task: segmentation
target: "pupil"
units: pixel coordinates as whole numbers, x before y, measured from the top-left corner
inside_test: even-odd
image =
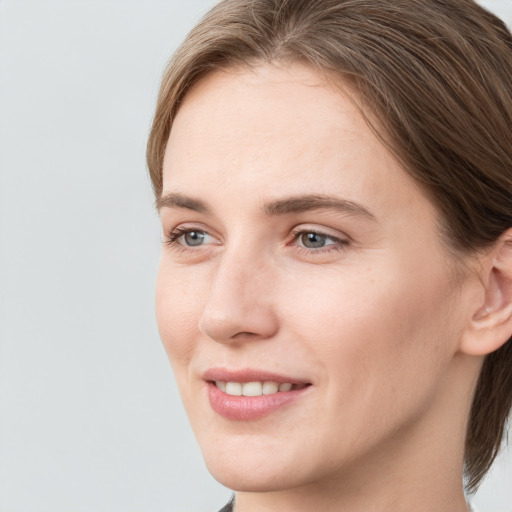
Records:
[[[320,248],[325,245],[326,237],[315,233],[306,233],[301,236],[302,240],[301,241],[304,246],[308,248]]]
[[[201,245],[204,239],[204,233],[195,231],[191,231],[187,233],[186,233],[184,237],[186,244],[190,246],[197,246]]]

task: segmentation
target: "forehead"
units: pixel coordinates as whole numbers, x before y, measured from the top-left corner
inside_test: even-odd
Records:
[[[290,65],[283,67],[272,65],[263,65],[253,69],[229,69],[210,73],[191,89],[185,97],[174,121],[167,148],[165,167],[174,162],[174,158],[182,154],[185,147],[223,148],[231,144],[231,153],[233,160],[238,155],[254,151],[260,158],[280,148],[282,153],[289,145],[296,152],[299,141],[308,142],[299,153],[304,157],[309,147],[319,149],[323,140],[327,144],[333,141],[332,131],[336,127],[337,142],[341,149],[352,141],[364,139],[366,147],[370,150],[379,144],[354,106],[350,98],[344,96],[327,82],[323,76],[308,67],[300,65]]]
[[[244,192],[278,192],[279,187],[286,187],[290,194],[304,193],[304,187],[317,194],[331,193],[333,185],[341,192],[351,194],[356,201],[372,192],[377,198],[383,185],[390,190],[398,186],[416,187],[393,157],[376,137],[359,112],[352,99],[326,81],[325,77],[308,67],[300,65],[263,65],[254,69],[231,69],[210,73],[191,89],[184,99],[173,124],[164,159],[164,192],[183,192],[182,187],[193,186],[197,191],[211,187],[224,187],[221,191]]]

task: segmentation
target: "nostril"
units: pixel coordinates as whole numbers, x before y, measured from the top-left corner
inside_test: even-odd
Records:
[[[258,334],[254,332],[244,331],[242,332],[236,333],[233,337],[232,335],[232,339],[241,338],[250,338],[257,337],[258,335]]]
[[[221,343],[227,343],[251,341],[270,338],[276,334],[278,330],[278,324],[277,319],[272,308],[263,306],[258,307],[254,306],[251,308],[246,308],[242,307],[230,309],[229,314],[223,314],[219,312],[212,311],[213,308],[205,310],[199,322],[199,330],[211,339]]]

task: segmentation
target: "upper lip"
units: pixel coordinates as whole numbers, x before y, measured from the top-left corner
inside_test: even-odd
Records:
[[[213,381],[236,382],[244,383],[247,382],[273,382],[280,383],[303,384],[309,384],[309,380],[294,377],[286,376],[264,370],[252,369],[249,368],[236,370],[223,368],[209,368],[203,375],[203,379],[206,381]]]

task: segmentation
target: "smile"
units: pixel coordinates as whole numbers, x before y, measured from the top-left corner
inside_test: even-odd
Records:
[[[255,397],[265,395],[271,395],[280,392],[287,392],[293,390],[302,389],[308,385],[304,383],[303,384],[281,383],[270,381],[240,382],[228,381],[215,381],[215,386],[220,390],[230,396],[238,396]]]
[[[305,380],[263,371],[247,369],[234,371],[218,368],[207,370],[203,376],[207,386],[208,400],[213,411],[225,419],[239,421],[254,421],[265,417],[279,410],[286,410],[288,405],[300,399],[309,393],[314,386]]]

